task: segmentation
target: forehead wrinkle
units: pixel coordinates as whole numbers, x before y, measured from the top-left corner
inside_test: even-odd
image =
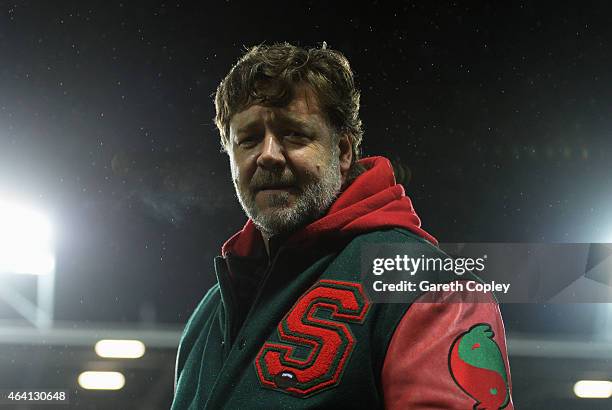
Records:
[[[251,106],[245,110],[234,115],[234,116],[230,122],[230,129],[234,129],[236,133],[246,132],[258,127],[262,121],[262,116],[266,115],[270,110],[269,108],[261,107],[266,112],[262,112],[258,110],[253,110],[254,106]]]
[[[274,122],[276,116],[275,113],[276,110],[275,110],[270,107],[266,107],[264,113],[263,112],[264,121],[273,122]]]
[[[265,118],[265,122],[274,125],[279,125],[281,126],[286,125],[295,126],[303,128],[312,128],[311,124],[304,117],[312,117],[317,115],[319,113],[313,113],[290,110],[285,107],[281,108],[273,108],[266,111]]]
[[[320,110],[318,99],[312,90],[306,86],[296,87],[293,101],[284,107],[264,106],[259,105],[255,110],[251,110],[257,106],[257,105],[248,108],[240,113],[237,113],[239,120],[239,124],[236,124],[235,133],[247,132],[261,125],[262,121],[272,125],[287,125],[296,126],[307,129],[312,129],[314,125],[307,118],[317,117],[325,123],[328,123],[328,117]]]
[[[257,127],[258,123],[258,119],[256,118],[246,120],[246,123],[243,124],[236,128],[235,129],[235,133],[240,133],[247,132]]]

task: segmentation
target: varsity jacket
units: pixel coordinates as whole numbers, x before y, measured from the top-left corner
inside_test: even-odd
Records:
[[[260,234],[251,221],[223,245],[221,256],[214,259],[217,282],[206,294],[187,323],[178,348],[173,409],[300,409],[304,408],[429,409],[512,409],[511,383],[503,325],[497,304],[491,295],[476,296],[467,292],[430,292],[408,296],[400,303],[373,303],[367,295],[361,272],[361,251],[367,245],[409,243],[416,256],[445,256],[436,246],[437,240],[420,228],[420,221],[402,187],[396,184],[390,162],[381,156],[360,160],[366,169],[336,200],[326,215],[288,238],[270,242],[270,258],[265,252]],[[442,272],[426,272],[429,283],[447,283],[458,280],[454,274]]]

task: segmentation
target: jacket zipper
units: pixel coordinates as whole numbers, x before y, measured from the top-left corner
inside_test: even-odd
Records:
[[[240,336],[242,336],[245,328],[254,311],[254,309],[257,305],[260,299],[268,279],[282,251],[282,247],[276,253],[273,259],[269,263],[258,287],[257,293],[238,332],[233,339],[226,338],[226,346],[227,352],[224,357],[229,356],[229,352],[236,342],[240,343]],[[226,317],[226,331],[229,337],[231,337],[231,328],[229,325],[229,317]],[[230,343],[227,342],[229,339]]]

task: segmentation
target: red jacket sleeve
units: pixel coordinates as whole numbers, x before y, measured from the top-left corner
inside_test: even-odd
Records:
[[[504,329],[498,305],[491,295],[465,291],[430,292],[423,295],[412,304],[399,323],[392,337],[386,353],[381,377],[386,409],[421,410],[446,409],[513,409],[510,374]]]

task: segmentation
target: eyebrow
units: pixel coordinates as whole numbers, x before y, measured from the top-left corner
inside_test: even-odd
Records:
[[[279,112],[275,121],[278,121],[280,124],[293,126],[298,127],[307,131],[313,132],[314,130],[312,125],[305,121],[299,118],[287,115]],[[259,123],[259,118],[251,121],[237,129],[236,132],[238,134],[250,131],[258,127]]]
[[[252,130],[257,127],[258,123],[257,119],[256,121],[251,121],[236,130],[236,134],[239,134],[251,131]]]
[[[287,123],[291,125],[298,126],[304,128],[311,128],[311,126],[305,121],[299,118],[289,116],[285,115],[282,115],[278,117],[280,121],[283,122]]]

